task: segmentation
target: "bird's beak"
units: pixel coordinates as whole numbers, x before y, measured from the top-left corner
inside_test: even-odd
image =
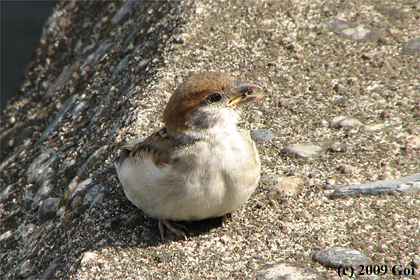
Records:
[[[263,94],[254,92],[255,90],[259,90],[263,89],[260,86],[253,84],[245,82],[240,81],[236,81],[238,85],[238,86],[233,92],[227,104],[227,107],[238,106],[239,106],[255,101],[260,98],[263,97]]]

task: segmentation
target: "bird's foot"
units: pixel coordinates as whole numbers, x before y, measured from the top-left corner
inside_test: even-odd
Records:
[[[163,239],[165,230],[165,227],[179,237],[184,237],[182,238],[187,239],[187,237],[189,234],[187,229],[184,225],[172,222],[168,220],[160,219],[159,220],[159,229],[161,236],[162,240]]]
[[[225,224],[229,218],[231,218],[234,213],[235,212],[230,212],[232,213],[228,213],[222,216],[221,219],[221,225],[223,228]]]

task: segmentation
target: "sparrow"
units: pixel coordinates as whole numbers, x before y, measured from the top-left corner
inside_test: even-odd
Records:
[[[178,236],[186,238],[188,232],[185,226],[175,221],[193,221],[216,217],[221,217],[238,209],[247,201],[256,188],[260,177],[260,159],[254,143],[250,136],[249,131],[239,130],[237,126],[240,115],[240,106],[255,101],[264,95],[254,92],[261,89],[258,85],[236,80],[226,73],[209,71],[190,76],[177,88],[169,100],[163,114],[164,127],[144,140],[122,146],[121,154],[116,169],[125,194],[130,201],[149,216],[158,219],[160,234],[163,239],[165,227]]]

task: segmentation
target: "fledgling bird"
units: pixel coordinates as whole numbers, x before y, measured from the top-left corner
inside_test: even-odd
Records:
[[[257,151],[248,131],[242,131],[237,128],[239,117],[239,106],[252,102],[263,96],[254,91],[262,89],[257,85],[236,80],[223,72],[205,72],[188,77],[173,93],[163,113],[164,127],[141,142],[123,146],[119,162],[116,165],[117,172],[127,198],[148,215],[158,219],[160,232],[163,238],[165,226],[178,236],[186,238],[187,232],[186,227],[172,221],[192,221],[223,216],[236,210],[247,201],[257,186],[260,176],[260,161]]]

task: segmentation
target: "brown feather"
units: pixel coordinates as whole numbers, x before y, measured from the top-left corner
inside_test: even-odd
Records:
[[[174,146],[174,142],[167,136],[166,128],[162,128],[162,129],[148,137],[144,141],[133,144],[124,145],[122,148],[130,151],[129,156],[133,158],[139,155],[140,151],[147,151],[152,153],[153,159],[156,165],[160,166],[169,162],[171,156],[173,151]]]

